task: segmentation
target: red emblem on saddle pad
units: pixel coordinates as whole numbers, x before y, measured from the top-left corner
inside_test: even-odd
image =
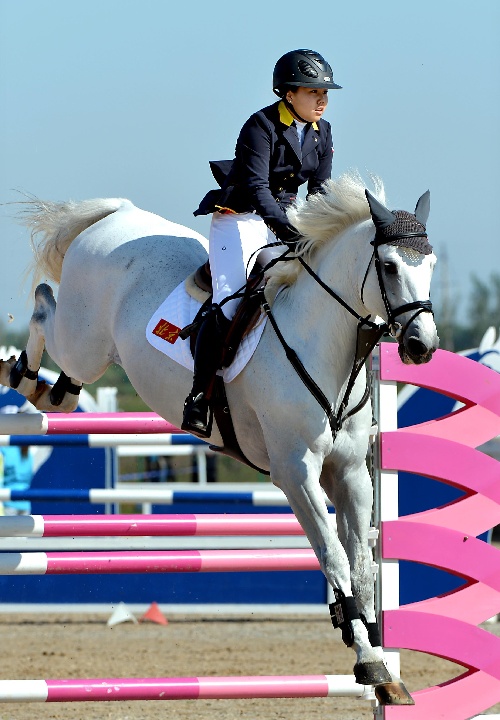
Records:
[[[156,326],[153,330],[153,334],[170,343],[171,344],[175,343],[182,329],[163,319],[160,319]]]

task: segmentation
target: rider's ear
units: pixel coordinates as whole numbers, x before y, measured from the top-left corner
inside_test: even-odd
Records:
[[[430,192],[428,189],[420,198],[417,203],[415,210],[415,214],[417,221],[425,227],[429,215],[430,209]]]
[[[375,225],[378,230],[381,230],[391,225],[396,220],[396,216],[381,203],[365,188],[365,195],[369,205],[372,218]]]

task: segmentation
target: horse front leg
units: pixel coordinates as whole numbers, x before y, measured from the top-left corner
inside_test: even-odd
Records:
[[[382,705],[413,705],[414,702],[400,678],[390,674],[388,670],[389,679],[381,682],[374,682],[374,675],[378,676],[381,662],[386,670],[380,632],[375,614],[374,581],[372,570],[373,557],[368,541],[373,501],[373,492],[371,480],[365,462],[357,468],[350,468],[334,475],[331,467],[324,467],[321,478],[321,484],[336,510],[338,536],[346,552],[350,567],[352,592],[355,598],[360,617],[368,633],[368,640],[378,659],[364,664],[359,674],[369,680],[366,684],[375,685],[375,695]]]
[[[23,395],[39,410],[46,411],[72,412],[78,406],[78,397],[82,383],[61,373],[57,382],[52,386],[44,381],[38,380],[38,375],[47,335],[53,338],[54,323],[56,308],[56,303],[51,287],[45,284],[37,286],[35,293],[35,305],[29,326],[30,332],[26,348],[17,359],[12,357],[5,361],[0,360],[0,383],[13,388]]]
[[[281,465],[279,469],[271,467],[271,476],[275,484],[283,490],[292,509],[304,530],[317,557],[322,570],[335,593],[336,601],[330,607],[334,626],[341,628],[343,641],[356,652],[357,659],[354,668],[355,678],[362,685],[378,685],[392,681],[391,677],[382,659],[381,650],[373,648],[369,642],[368,631],[359,614],[352,590],[351,571],[348,557],[329,514],[320,484],[321,462],[311,453],[305,453],[295,462]]]

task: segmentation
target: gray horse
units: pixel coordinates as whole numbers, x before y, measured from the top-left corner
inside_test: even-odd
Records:
[[[362,684],[373,685],[381,704],[413,704],[403,684],[387,671],[375,617],[371,553],[367,541],[372,505],[372,487],[365,460],[372,417],[370,402],[366,402],[366,373],[359,339],[366,330],[378,338],[385,326],[397,340],[403,363],[428,362],[439,343],[428,296],[435,257],[424,233],[429,207],[428,192],[419,200],[414,213],[386,210],[381,181],[375,181],[374,195],[366,192],[360,179],[353,174],[325,183],[324,192],[301,202],[290,211],[290,218],[304,238],[293,260],[277,264],[268,274],[269,319],[257,347],[246,367],[225,387],[236,435],[246,459],[269,473],[273,483],[283,491],[306,534],[336,597],[330,608],[334,625],[341,628],[344,642],[356,651],[355,678]],[[19,390],[41,410],[73,411],[79,385],[96,381],[112,362],[122,366],[140,397],[158,414],[180,426],[184,399],[191,385],[191,372],[153,348],[145,339],[145,327],[165,297],[206,260],[206,241],[196,233],[134,206],[127,200],[100,199],[75,203],[33,202],[27,222],[42,239],[35,247],[35,278],[46,277],[60,284],[57,305],[49,285],[38,285],[28,344],[23,357],[0,362],[0,382],[7,386],[17,374]],[[44,346],[68,378],[67,391],[57,408],[51,402],[50,388],[36,381]],[[336,508],[336,530],[327,511],[324,492]],[[208,442],[219,447],[224,445],[216,423]],[[292,366],[286,354],[291,348],[298,361]]]

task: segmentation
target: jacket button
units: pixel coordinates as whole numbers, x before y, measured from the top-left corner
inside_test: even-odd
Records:
[[[278,189],[279,192],[283,192],[283,187],[281,187],[279,188]]]
[[[290,173],[290,178],[292,178],[296,175],[293,173],[294,172]]]

